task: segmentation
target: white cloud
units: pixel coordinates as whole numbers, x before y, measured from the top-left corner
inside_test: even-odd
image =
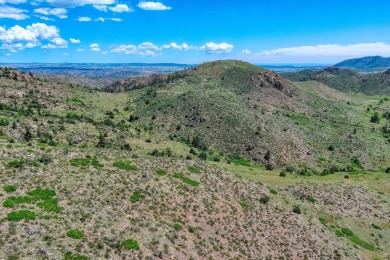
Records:
[[[92,20],[90,17],[79,17],[77,20],[80,22],[88,22]]]
[[[167,49],[184,50],[184,51],[187,50],[196,49],[196,47],[192,46],[187,45],[189,44],[184,43],[180,45],[177,45],[179,44],[172,42],[174,43],[167,44],[162,46],[162,48]]]
[[[34,10],[34,13],[37,13],[43,15],[49,16],[51,15],[56,16],[62,19],[68,18],[67,17],[67,10],[63,8],[39,8]]]
[[[8,4],[6,3],[13,4],[19,4],[27,2],[27,0],[0,0],[0,4]]]
[[[5,18],[17,20],[23,20],[28,18],[30,17],[26,14],[27,10],[16,8],[8,6],[0,6],[0,19],[3,18]]]
[[[113,0],[46,0],[47,3],[53,6],[60,7],[70,8],[79,6],[90,5],[110,5],[115,3],[117,1]]]
[[[125,12],[131,12],[135,11],[131,8],[130,8],[125,4],[117,4],[116,6],[110,7],[109,8],[112,12],[116,12],[120,13]]]
[[[232,51],[234,47],[233,45],[226,43],[222,43],[218,44],[211,42],[209,42],[199,48],[201,50],[207,51],[205,52],[208,54],[224,54],[232,52]]]
[[[7,49],[12,51],[17,49],[22,50],[28,48],[34,48],[42,45],[43,41],[47,43],[41,48],[67,48],[67,41],[61,38],[59,33],[59,29],[54,26],[49,26],[43,23],[35,23],[24,28],[18,25],[15,26],[8,29],[0,26],[0,41],[2,44],[1,49]]]
[[[133,45],[119,45],[121,46],[114,48],[116,49],[111,50],[111,52],[118,53],[132,54],[136,54],[138,53],[138,49],[137,46]]]
[[[119,22],[124,21],[120,18],[106,18],[107,20],[116,21],[114,22]]]
[[[75,50],[78,52],[83,52],[85,50],[81,48],[80,48]]]
[[[46,16],[35,15],[35,17],[37,17],[43,20],[48,21],[56,21],[54,19],[46,17]]]
[[[96,19],[95,18],[95,22],[100,22],[98,21],[103,22],[106,20],[104,18],[100,17]]]
[[[78,39],[76,39],[70,38],[70,42],[74,44],[78,44],[82,42]]]
[[[92,51],[96,52],[100,52],[100,48],[98,44],[96,43],[94,43],[89,46],[91,50]]]
[[[64,56],[68,56],[70,54],[66,53],[63,53]]]
[[[158,46],[150,42],[145,42],[143,43],[138,45],[138,48],[141,49],[149,49],[158,50],[159,48]]]
[[[250,55],[252,52],[249,50],[244,50],[240,53],[243,55]]]
[[[107,5],[93,5],[94,8],[98,10],[103,12],[107,12]]]
[[[158,11],[171,10],[172,8],[163,4],[159,2],[151,2],[141,1],[137,6],[142,9],[145,10],[154,11]]]
[[[66,48],[68,47],[67,43],[68,43],[67,41],[61,38],[55,38],[50,41],[52,42],[46,45],[42,46],[42,48],[46,48],[50,49],[57,48]]]

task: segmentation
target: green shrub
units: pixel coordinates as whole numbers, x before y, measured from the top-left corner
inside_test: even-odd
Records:
[[[200,172],[200,171],[197,167],[193,166],[188,166],[187,168],[189,172],[199,174]]]
[[[130,200],[132,203],[136,203],[139,202],[142,198],[143,196],[141,192],[140,191],[136,191],[130,196]]]
[[[335,231],[335,232],[338,237],[343,237],[344,235],[344,233],[342,231],[338,230]]]
[[[24,164],[25,166],[26,160],[22,159],[20,160],[18,160],[10,161],[7,165],[8,168],[23,168]]]
[[[273,164],[269,163],[265,164],[265,169],[270,171],[273,170],[275,169],[273,168],[275,168]]]
[[[16,190],[16,186],[12,185],[6,185],[8,186],[4,186],[3,188],[5,192],[10,193],[15,192]]]
[[[241,157],[236,158],[232,159],[232,162],[237,165],[241,166],[245,166],[249,167],[251,166],[251,162],[250,161],[245,159]]]
[[[270,201],[270,197],[266,195],[262,195],[264,196],[260,197],[260,199],[259,199],[262,204],[266,204]]]
[[[326,225],[327,224],[327,220],[326,217],[322,216],[320,217],[319,218],[319,219],[321,223],[321,224]]]
[[[174,224],[173,226],[173,230],[174,229],[177,231],[179,231],[183,229],[182,225],[178,224]]]
[[[242,200],[238,202],[244,209],[249,209],[251,207],[246,201]]]
[[[74,239],[80,239],[84,237],[84,233],[81,231],[77,229],[72,229],[74,230],[70,230],[67,232],[67,236]]]
[[[50,199],[56,195],[55,191],[47,189],[41,189],[39,188],[32,191],[27,193],[27,194],[40,200],[46,200]]]
[[[115,161],[113,164],[113,166],[118,167],[116,168],[122,169],[127,171],[131,171],[138,170],[138,168],[137,167],[132,165],[132,162],[127,160],[128,161]]]
[[[14,211],[9,213],[7,216],[8,221],[16,222],[20,221],[24,219],[25,220],[35,220],[36,216],[34,212],[27,210],[20,210],[18,211]]]
[[[279,193],[274,189],[271,188],[269,191],[271,193],[276,195],[277,194]]]
[[[140,247],[137,241],[132,239],[127,239],[129,240],[122,241],[121,245],[127,249],[130,250],[138,250],[136,251],[140,250]]]
[[[375,245],[369,243],[365,241],[354,235],[350,237],[349,236],[350,241],[359,246],[363,248],[368,250],[373,251],[375,250]]]
[[[349,236],[353,236],[354,234],[350,229],[346,228],[342,228],[341,230],[345,235]]]
[[[157,175],[161,176],[165,176],[167,173],[167,171],[163,169],[159,169],[158,171],[157,169],[157,173],[156,171]]]
[[[32,203],[36,201],[37,201],[37,199],[33,197],[27,196],[13,196],[11,197],[10,197],[3,202],[3,207],[9,208],[13,208],[15,205],[20,204],[27,204]]]
[[[286,177],[286,171],[281,171],[279,175],[282,177]]]
[[[297,214],[301,214],[301,210],[299,206],[297,205],[296,204],[293,208],[293,212]]]

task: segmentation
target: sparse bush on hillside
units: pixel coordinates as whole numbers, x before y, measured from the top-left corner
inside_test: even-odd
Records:
[[[80,239],[84,237],[84,233],[81,231],[77,229],[72,229],[74,230],[70,230],[66,233],[68,237],[75,239]]]
[[[376,123],[379,124],[380,123],[380,119],[378,111],[377,113],[376,111],[372,117],[371,116],[370,122]]]

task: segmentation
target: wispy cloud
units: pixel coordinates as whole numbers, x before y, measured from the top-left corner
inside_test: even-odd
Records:
[[[34,12],[35,13],[48,16],[53,15],[51,16],[56,16],[62,19],[68,18],[67,17],[67,10],[63,8],[37,8],[39,9],[35,9]]]
[[[28,11],[24,9],[14,8],[16,7],[4,6],[0,6],[0,18],[5,18],[17,20],[23,20],[29,18],[29,15],[26,14]]]
[[[93,20],[89,17],[79,17],[77,20],[80,22],[89,22]]]

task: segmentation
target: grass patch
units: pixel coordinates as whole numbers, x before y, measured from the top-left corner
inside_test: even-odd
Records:
[[[244,209],[250,209],[251,206],[246,202],[246,201],[242,200],[238,202]]]
[[[132,239],[130,239],[122,241],[121,245],[125,248],[129,250],[134,250],[139,251],[140,249],[140,247],[137,241]]]
[[[232,159],[232,162],[237,165],[242,166],[250,167],[251,166],[251,162],[250,161],[245,159],[241,157],[236,158]]]
[[[349,236],[353,236],[354,234],[350,229],[346,228],[342,228],[341,230],[345,235]]]
[[[269,191],[271,193],[276,195],[277,194],[279,193],[274,189],[271,188]]]
[[[25,220],[35,220],[36,216],[37,215],[33,212],[28,210],[20,210],[18,211],[14,211],[9,213],[7,216],[8,221],[17,222],[18,222],[24,219]]]
[[[160,169],[156,171],[157,175],[161,176],[165,176],[167,173],[167,171],[163,169]]]
[[[349,236],[350,241],[359,246],[367,250],[374,251],[375,249],[375,245],[369,243],[361,239],[355,235],[354,235],[350,237]]]
[[[16,160],[8,162],[7,167],[10,168],[23,168],[24,164],[25,166],[26,160],[22,159],[20,160]]]
[[[10,197],[3,202],[3,207],[8,208],[12,208],[17,205],[20,204],[29,204],[37,201],[36,198],[29,196],[14,196]]]
[[[183,174],[179,173],[175,173],[174,172],[173,177],[181,179],[183,182],[195,187],[198,187],[200,183],[196,181],[190,179],[184,176]]]
[[[91,165],[94,167],[99,169],[104,167],[104,165],[99,163],[99,162],[96,158],[92,158],[88,157],[86,158],[77,158],[70,160],[70,162],[71,166],[78,167],[86,167],[90,165]]]
[[[6,185],[8,186],[4,186],[3,189],[5,192],[10,193],[15,192],[16,190],[16,186],[12,185]]]
[[[139,169],[135,166],[133,166],[131,161],[127,160],[128,161],[115,161],[113,164],[113,166],[118,167],[116,168],[122,169],[128,171],[132,171],[137,170]]]
[[[130,196],[130,200],[132,203],[136,203],[140,201],[143,197],[142,193],[140,191],[136,191]]]
[[[86,256],[85,256],[78,254],[73,254],[72,252],[68,251],[64,254],[64,260],[86,260],[90,259]]]
[[[80,239],[84,237],[84,233],[81,231],[77,229],[72,229],[74,230],[70,230],[67,232],[67,236],[74,239]]]
[[[189,172],[199,174],[200,172],[200,171],[197,167],[193,166],[188,166],[187,168]]]

